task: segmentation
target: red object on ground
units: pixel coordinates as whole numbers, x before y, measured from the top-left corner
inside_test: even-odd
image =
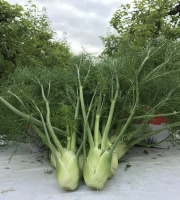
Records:
[[[164,123],[166,124],[170,124],[171,122],[171,120],[169,119],[167,119],[163,117],[155,117],[148,121],[149,124],[158,125],[160,125]],[[140,121],[136,124],[140,124],[143,122],[141,121]]]
[[[148,123],[156,125],[160,125],[164,123],[168,124],[172,122],[171,121],[170,119],[167,119],[163,117],[155,117],[151,119]]]
[[[149,124],[158,125],[160,125],[164,123],[169,124],[171,123],[171,119],[162,117],[155,117],[148,121]],[[148,106],[144,109],[147,111],[151,110],[151,107]],[[140,124],[143,122],[141,121],[136,124]]]

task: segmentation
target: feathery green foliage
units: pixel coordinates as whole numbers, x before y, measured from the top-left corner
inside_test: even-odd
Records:
[[[80,175],[80,161],[79,156],[83,151],[83,176],[87,185],[96,189],[101,189],[109,178],[113,176],[117,167],[118,160],[133,146],[137,144],[145,146],[149,138],[164,130],[168,130],[170,134],[169,140],[178,141],[179,130],[180,126],[180,92],[179,65],[180,43],[162,38],[159,38],[155,41],[149,42],[147,46],[141,49],[136,49],[126,46],[126,54],[120,54],[117,59],[111,58],[96,60],[85,54],[75,57],[69,61],[70,65],[63,69],[55,68],[50,70],[45,69],[17,69],[7,82],[1,87],[0,106],[4,109],[8,108],[20,117],[17,118],[19,123],[22,117],[36,133],[36,136],[40,137],[43,143],[51,150],[56,169],[57,176],[57,180],[61,187],[67,190],[75,190],[78,186]],[[164,125],[155,131],[149,128],[149,121],[158,116],[163,118],[167,121]],[[13,138],[15,142],[19,139],[21,128]],[[2,120],[9,121],[2,112],[0,115]],[[1,132],[2,137],[6,136],[6,132]],[[76,173],[73,174],[72,169],[73,167]],[[63,176],[65,172],[69,176]],[[12,127],[17,123],[14,121]],[[9,130],[9,137],[11,134],[11,130]],[[165,140],[154,142],[159,143]],[[24,138],[26,134],[22,134]],[[151,143],[151,146],[156,144]]]

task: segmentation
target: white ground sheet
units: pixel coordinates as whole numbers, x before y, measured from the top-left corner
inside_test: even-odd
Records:
[[[55,172],[46,158],[47,157],[45,152],[31,152],[29,145],[22,145],[19,149],[15,157],[14,156],[9,164],[9,158],[13,151],[13,147],[8,149],[0,148],[0,200],[133,200],[180,200],[180,149],[177,147],[172,147],[163,149],[151,148],[134,147],[121,159],[117,170],[114,177],[110,180],[108,180],[104,188],[100,191],[95,191],[87,187],[82,180],[77,190],[73,192],[66,192],[59,187],[56,181]]]

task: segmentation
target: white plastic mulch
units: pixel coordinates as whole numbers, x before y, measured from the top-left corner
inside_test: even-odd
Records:
[[[56,182],[55,172],[46,158],[47,157],[45,152],[40,153],[40,152],[31,151],[28,145],[22,145],[19,149],[15,157],[14,156],[9,164],[9,158],[12,153],[14,148],[4,149],[0,147],[0,200],[84,200],[130,200],[180,200],[180,150],[176,147],[167,148],[163,149],[151,148],[134,147],[121,159],[117,170],[114,177],[110,180],[108,180],[104,188],[100,191],[95,191],[87,187],[82,180],[77,190],[73,192],[68,192],[61,189]]]

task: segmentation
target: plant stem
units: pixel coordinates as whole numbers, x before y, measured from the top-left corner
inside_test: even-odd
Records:
[[[84,122],[86,125],[88,136],[89,141],[90,145],[90,148],[93,148],[94,146],[93,138],[92,135],[89,124],[87,118],[86,112],[85,105],[84,101],[83,88],[81,84],[80,75],[79,69],[77,66],[77,72],[79,84],[79,92],[81,105],[82,111]],[[94,95],[91,101],[91,104],[95,95],[95,92]]]
[[[141,64],[138,70],[136,75],[136,79],[140,78],[139,77],[139,75],[142,69],[147,61],[150,57],[150,55],[149,57],[150,52],[149,50],[147,55]]]
[[[110,153],[113,153],[114,150],[121,139],[123,135],[127,129],[127,128],[130,123],[132,119],[136,108],[136,104],[135,103],[133,110],[132,110],[130,115],[128,119],[123,127],[116,140],[113,144],[110,150]]]
[[[72,133],[71,140],[71,150],[74,154],[75,153],[76,147],[76,130],[77,132],[76,128],[74,128]],[[79,114],[79,107],[80,101],[78,96],[77,99],[75,114],[74,119],[76,121],[77,121]]]
[[[155,80],[153,79],[158,79],[163,76],[167,75],[171,75],[171,73],[179,73],[180,69],[176,69],[178,70],[173,70],[169,72],[163,73],[154,77],[147,79],[145,79],[145,81],[141,83],[141,85],[150,81]]]
[[[40,85],[41,87],[42,96],[44,101],[45,101],[47,114],[46,115],[47,126],[50,133],[53,139],[53,140],[61,154],[65,151],[64,150],[62,146],[55,133],[54,132],[53,127],[52,129],[50,118],[50,112],[49,103],[45,96],[44,91],[44,89],[42,85]]]
[[[111,125],[114,112],[115,105],[118,97],[119,91],[119,81],[117,76],[116,78],[116,89],[114,97],[111,101],[111,105],[107,121],[103,134],[102,138],[101,149],[103,152],[106,148],[106,146],[109,132]]]
[[[65,126],[68,128],[66,128],[67,134],[67,150],[71,150],[71,139],[70,132],[69,125]]]
[[[99,128],[100,116],[98,113],[96,116],[95,122],[94,135],[94,141],[95,147],[98,147],[99,143]]]
[[[93,138],[92,135],[89,125],[87,118],[86,112],[85,109],[85,105],[84,101],[83,92],[82,86],[80,86],[80,98],[82,111],[83,117],[86,122],[88,137],[89,138],[90,148],[93,148],[94,146]]]
[[[36,119],[36,118],[33,117],[24,113],[17,109],[9,103],[4,99],[1,97],[0,96],[0,101],[5,105],[13,112],[21,117],[26,120],[42,127],[43,126],[41,121]],[[55,127],[52,127],[56,133],[60,134],[61,136],[65,136],[65,134],[66,132],[62,130]]]
[[[52,143],[49,137],[49,136],[46,126],[42,113],[34,101],[33,102],[35,107],[39,114],[43,125],[43,130],[44,128],[46,138],[48,145],[48,146],[50,149],[57,163],[58,159],[56,153],[57,150],[56,149]],[[38,128],[34,127],[39,133],[40,133],[40,130],[38,131]]]
[[[10,91],[7,92],[9,93],[15,97],[20,103],[22,106],[25,112],[26,110],[27,112],[27,109],[23,102],[17,95]]]
[[[132,120],[133,116],[134,116],[135,110],[138,104],[139,100],[139,96],[138,83],[138,79],[139,71],[138,71],[135,83],[136,94],[134,107],[133,108],[128,119],[120,132],[116,140],[113,144],[110,150],[110,154],[112,154],[117,145],[121,139],[126,130],[127,130],[128,126]]]
[[[133,117],[133,121],[134,120],[144,119],[145,117],[150,118],[159,117],[163,117],[172,116],[180,113],[180,111],[178,112],[176,112],[164,114],[149,115],[145,115],[137,116]],[[124,119],[118,121],[118,123],[120,123],[128,120],[128,118],[124,118]]]
[[[148,137],[152,136],[169,128],[173,128],[179,126],[180,126],[180,122],[175,122],[175,123],[168,125],[167,125],[162,128],[155,131],[149,132],[151,133],[145,134],[145,135],[130,143],[129,143],[127,147],[128,147],[128,149],[137,144]]]
[[[83,147],[83,142],[82,142],[76,154],[76,158],[79,158],[81,152]]]
[[[107,122],[103,133],[102,140],[101,149],[102,151],[106,149],[107,139],[108,139],[108,135],[111,125],[112,119],[114,112],[115,105],[115,101],[114,98],[111,102],[111,106],[110,111],[109,113]]]
[[[99,129],[100,119],[102,104],[102,94],[100,94],[99,101],[97,107],[95,120],[94,131],[94,141],[95,147],[98,147],[99,143]]]

